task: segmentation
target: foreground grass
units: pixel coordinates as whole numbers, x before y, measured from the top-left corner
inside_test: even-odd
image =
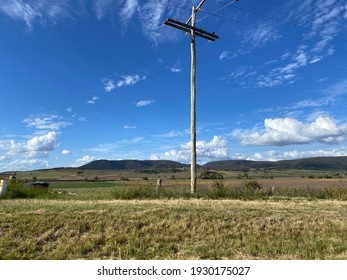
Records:
[[[86,201],[72,200],[66,201],[58,200],[18,200],[0,200],[0,259],[347,259],[347,202],[326,200],[312,201],[297,199],[277,201],[202,200],[198,199],[182,200],[134,200]]]

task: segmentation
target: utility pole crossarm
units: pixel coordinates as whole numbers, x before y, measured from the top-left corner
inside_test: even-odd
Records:
[[[189,33],[193,30],[195,31],[195,36],[197,36],[201,37],[210,41],[214,41],[220,37],[216,35],[216,34],[208,32],[202,29],[198,28],[195,27],[173,19],[169,18],[164,23],[165,25],[173,27],[186,32]]]

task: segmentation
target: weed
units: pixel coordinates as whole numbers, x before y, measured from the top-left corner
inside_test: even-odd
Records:
[[[15,181],[10,181],[8,185],[8,187],[6,191],[3,195],[0,196],[0,199],[21,199],[26,198],[30,199],[35,198],[51,198],[56,197],[48,191],[47,188],[39,187],[32,187],[30,188],[23,185]]]

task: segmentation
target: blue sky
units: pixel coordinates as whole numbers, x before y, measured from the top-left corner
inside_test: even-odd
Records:
[[[185,22],[191,14],[191,7],[201,1],[179,0],[0,0],[0,91],[1,95],[0,140],[0,171],[79,166],[96,159],[165,159],[188,163],[190,159],[190,38],[181,31],[162,25],[168,17]],[[347,156],[347,150],[347,3],[343,0],[246,1],[207,0],[197,15],[197,27],[216,33],[220,38],[212,43],[197,37],[197,146],[199,163],[229,159],[276,160],[318,156]]]

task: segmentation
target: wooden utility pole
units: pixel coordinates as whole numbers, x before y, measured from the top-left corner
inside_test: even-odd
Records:
[[[202,0],[199,5],[195,8],[193,5],[192,10],[192,14],[186,23],[180,22],[176,20],[170,19],[170,18],[164,22],[165,25],[190,33],[191,37],[191,193],[193,194],[197,192],[196,160],[197,159],[196,148],[196,55],[195,40],[196,36],[201,37],[210,41],[214,41],[219,38],[217,35],[195,27],[196,14],[200,9],[205,0]],[[188,24],[191,22],[191,25]]]
[[[196,152],[196,56],[195,37],[195,33],[194,29],[191,29],[191,192],[192,194],[196,193],[197,189],[196,162],[197,157]],[[192,15],[191,17],[192,27],[195,28],[196,9],[193,5],[192,10]]]

